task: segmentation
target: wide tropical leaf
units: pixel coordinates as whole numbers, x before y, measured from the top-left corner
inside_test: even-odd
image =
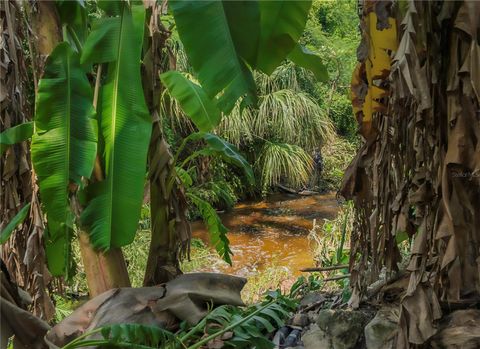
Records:
[[[212,0],[205,1],[171,0],[169,4],[174,16],[180,38],[184,46],[185,50],[203,88],[211,99],[219,97],[218,107],[226,113],[231,111],[239,98],[243,98],[244,104],[256,104],[256,88],[252,74],[245,62],[252,62],[256,52],[259,29],[258,3],[254,1],[236,2]]]
[[[218,125],[221,118],[221,114],[219,110],[200,86],[191,81],[181,73],[176,71],[170,71],[161,75],[161,80],[168,90],[171,96],[178,100],[179,103],[185,114],[190,117],[199,130],[206,132],[210,131]]]
[[[250,184],[254,184],[254,176],[252,168],[246,159],[241,155],[236,147],[214,134],[202,132],[197,132],[189,136],[188,139],[193,140],[198,140],[202,139],[205,140],[208,146],[199,150],[190,156],[192,157],[198,154],[198,155],[215,156],[219,157],[226,162],[235,166],[243,170]]]
[[[261,23],[261,30],[260,43],[256,67],[266,73],[271,74],[275,69],[287,56],[294,48],[302,33],[305,27],[311,5],[311,1],[297,0],[279,0],[275,1],[260,1]]]
[[[33,133],[33,122],[27,122],[7,129],[0,133],[0,155],[2,155],[10,145],[16,144],[29,139]]]
[[[95,156],[97,149],[97,138],[95,112],[92,103],[92,93],[90,85],[86,76],[80,65],[78,54],[72,50],[69,44],[65,42],[57,46],[47,60],[43,78],[39,82],[35,116],[35,133],[32,139],[32,160],[37,177],[42,201],[46,210],[48,220],[50,243],[69,235],[68,231],[72,225],[72,214],[69,208],[68,190],[71,183],[81,184],[81,177],[90,177],[93,170]],[[57,252],[62,253],[61,249]]]
[[[0,237],[0,244],[2,244],[6,242],[16,227],[24,221],[28,214],[30,207],[31,203],[28,203],[17,213],[2,231],[1,230]]]
[[[306,48],[299,44],[298,43],[288,56],[289,59],[299,66],[309,70],[313,73],[318,81],[326,82],[328,79],[328,73],[327,68],[324,64],[320,56],[310,51]]]
[[[117,247],[127,245],[133,241],[140,215],[146,166],[146,161],[151,129],[151,119],[146,106],[142,88],[140,72],[140,60],[143,38],[145,11],[143,5],[129,5],[122,1],[122,11],[120,17],[107,18],[109,24],[105,27],[97,22],[88,38],[83,51],[82,62],[97,63],[108,63],[108,74],[101,90],[101,103],[97,109],[99,113],[101,133],[104,143],[102,160],[106,179],[91,185],[87,188],[88,205],[82,214],[81,222],[89,228],[91,242],[94,247],[105,250],[112,246]],[[105,39],[112,40],[108,45],[104,45]]]
[[[187,196],[194,205],[196,206],[200,213],[209,233],[210,243],[216,250],[221,257],[232,266],[231,255],[233,254],[229,246],[229,241],[227,235],[228,230],[222,223],[214,208],[207,202],[196,195],[187,192]]]

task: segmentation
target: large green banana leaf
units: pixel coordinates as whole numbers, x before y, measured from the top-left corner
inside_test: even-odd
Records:
[[[266,73],[271,74],[275,69],[287,56],[294,48],[302,33],[305,27],[312,1],[298,0],[276,0],[274,1],[260,1],[261,23],[261,28],[260,43],[256,67]]]
[[[71,224],[71,215],[69,207],[68,191],[70,182],[80,184],[81,177],[90,177],[93,170],[95,156],[97,149],[97,128],[92,100],[93,96],[89,82],[79,63],[79,58],[77,53],[73,51],[68,43],[64,42],[57,46],[47,60],[44,75],[39,83],[35,111],[35,132],[32,138],[32,160],[38,180],[42,202],[46,209],[50,231],[50,236],[54,239],[66,235],[66,231]]]
[[[91,243],[98,249],[106,250],[112,246],[117,247],[127,245],[133,241],[137,227],[142,203],[147,153],[151,131],[151,120],[146,106],[142,88],[140,72],[140,60],[143,37],[145,13],[143,5],[128,5],[122,1],[121,17],[114,17],[101,20],[94,25],[83,49],[82,62],[95,63],[107,63],[108,74],[102,86],[100,104],[97,110],[99,114],[101,135],[104,145],[102,157],[105,176],[104,180],[89,185],[87,189],[87,205],[81,216],[81,223],[88,227]]]
[[[219,124],[221,117],[220,111],[209,98],[201,87],[196,84],[177,71],[170,71],[161,75],[161,81],[167,88],[171,96],[178,100],[183,110],[190,118],[200,131],[209,132]]]
[[[256,104],[256,88],[252,74],[245,62],[253,62],[258,43],[259,24],[258,1],[246,1],[242,2],[210,0],[201,1],[181,0],[172,0],[168,2],[173,12],[179,35],[184,46],[190,62],[198,75],[198,79],[210,98],[219,97],[218,107],[226,113],[231,111],[239,98],[243,98],[245,104]]]

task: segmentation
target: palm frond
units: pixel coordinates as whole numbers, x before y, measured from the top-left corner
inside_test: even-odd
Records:
[[[265,142],[265,143],[255,164],[255,168],[261,175],[262,185],[265,189],[283,182],[295,188],[299,188],[307,183],[313,168],[313,159],[305,150],[298,146],[284,143]]]
[[[282,142],[296,144],[309,149],[314,149],[322,144],[323,141],[329,140],[333,133],[333,126],[331,122],[320,107],[310,96],[303,92],[298,92],[288,89],[283,89],[263,96],[258,114],[254,119],[253,124],[253,130],[254,134],[260,137],[270,139],[278,139]]]
[[[302,91],[302,81],[312,84],[314,83],[314,77],[311,72],[303,68],[297,66],[292,62],[288,62],[279,66],[275,70],[270,76],[260,72],[256,72],[254,76],[260,95],[264,95],[282,89],[288,89],[296,91]]]
[[[242,144],[245,144],[252,141],[253,138],[251,129],[255,111],[248,107],[242,109],[239,102],[237,104],[229,115],[223,116],[220,124],[216,129],[219,135],[238,147]]]

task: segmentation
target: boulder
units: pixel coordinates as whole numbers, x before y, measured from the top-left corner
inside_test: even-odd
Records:
[[[304,308],[312,305],[316,303],[321,303],[321,302],[326,300],[325,296],[320,293],[316,292],[308,292],[301,300],[299,306],[300,308]]]
[[[305,348],[306,349],[334,349],[331,339],[327,335],[326,333],[315,324],[312,324],[309,330],[308,330],[302,335],[301,339]]]
[[[293,326],[304,327],[308,326],[309,322],[310,324],[309,317],[307,314],[298,313],[296,314],[295,314],[292,320],[292,324]]]
[[[368,317],[363,313],[359,311],[343,310],[321,310],[317,318],[316,323],[331,341],[332,347],[334,349],[355,349],[361,347],[362,336],[365,324],[367,323]]]
[[[432,349],[476,349],[480,348],[480,309],[466,309],[464,310],[457,310],[442,319],[437,334],[433,336],[429,344]]]
[[[378,311],[376,315],[366,326],[364,331],[367,349],[393,349],[395,337],[398,331],[399,312],[399,308],[383,308]]]

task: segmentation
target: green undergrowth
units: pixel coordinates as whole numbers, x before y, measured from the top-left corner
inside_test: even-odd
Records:
[[[322,225],[315,224],[308,237],[309,237],[313,251],[315,263],[318,267],[328,267],[342,265],[348,265],[350,258],[350,239],[353,228],[354,214],[353,203],[349,201],[342,204],[336,217],[331,220],[325,219]],[[349,299],[350,291],[348,273],[348,267],[314,274],[321,279],[346,276],[338,280],[333,280],[325,283],[323,291],[335,292],[342,291],[345,299]]]
[[[337,190],[340,188],[345,171],[347,167],[355,155],[358,146],[356,142],[347,139],[339,136],[334,136],[331,142],[325,144],[322,148],[323,168],[320,181],[320,188],[325,191],[328,190]]]

